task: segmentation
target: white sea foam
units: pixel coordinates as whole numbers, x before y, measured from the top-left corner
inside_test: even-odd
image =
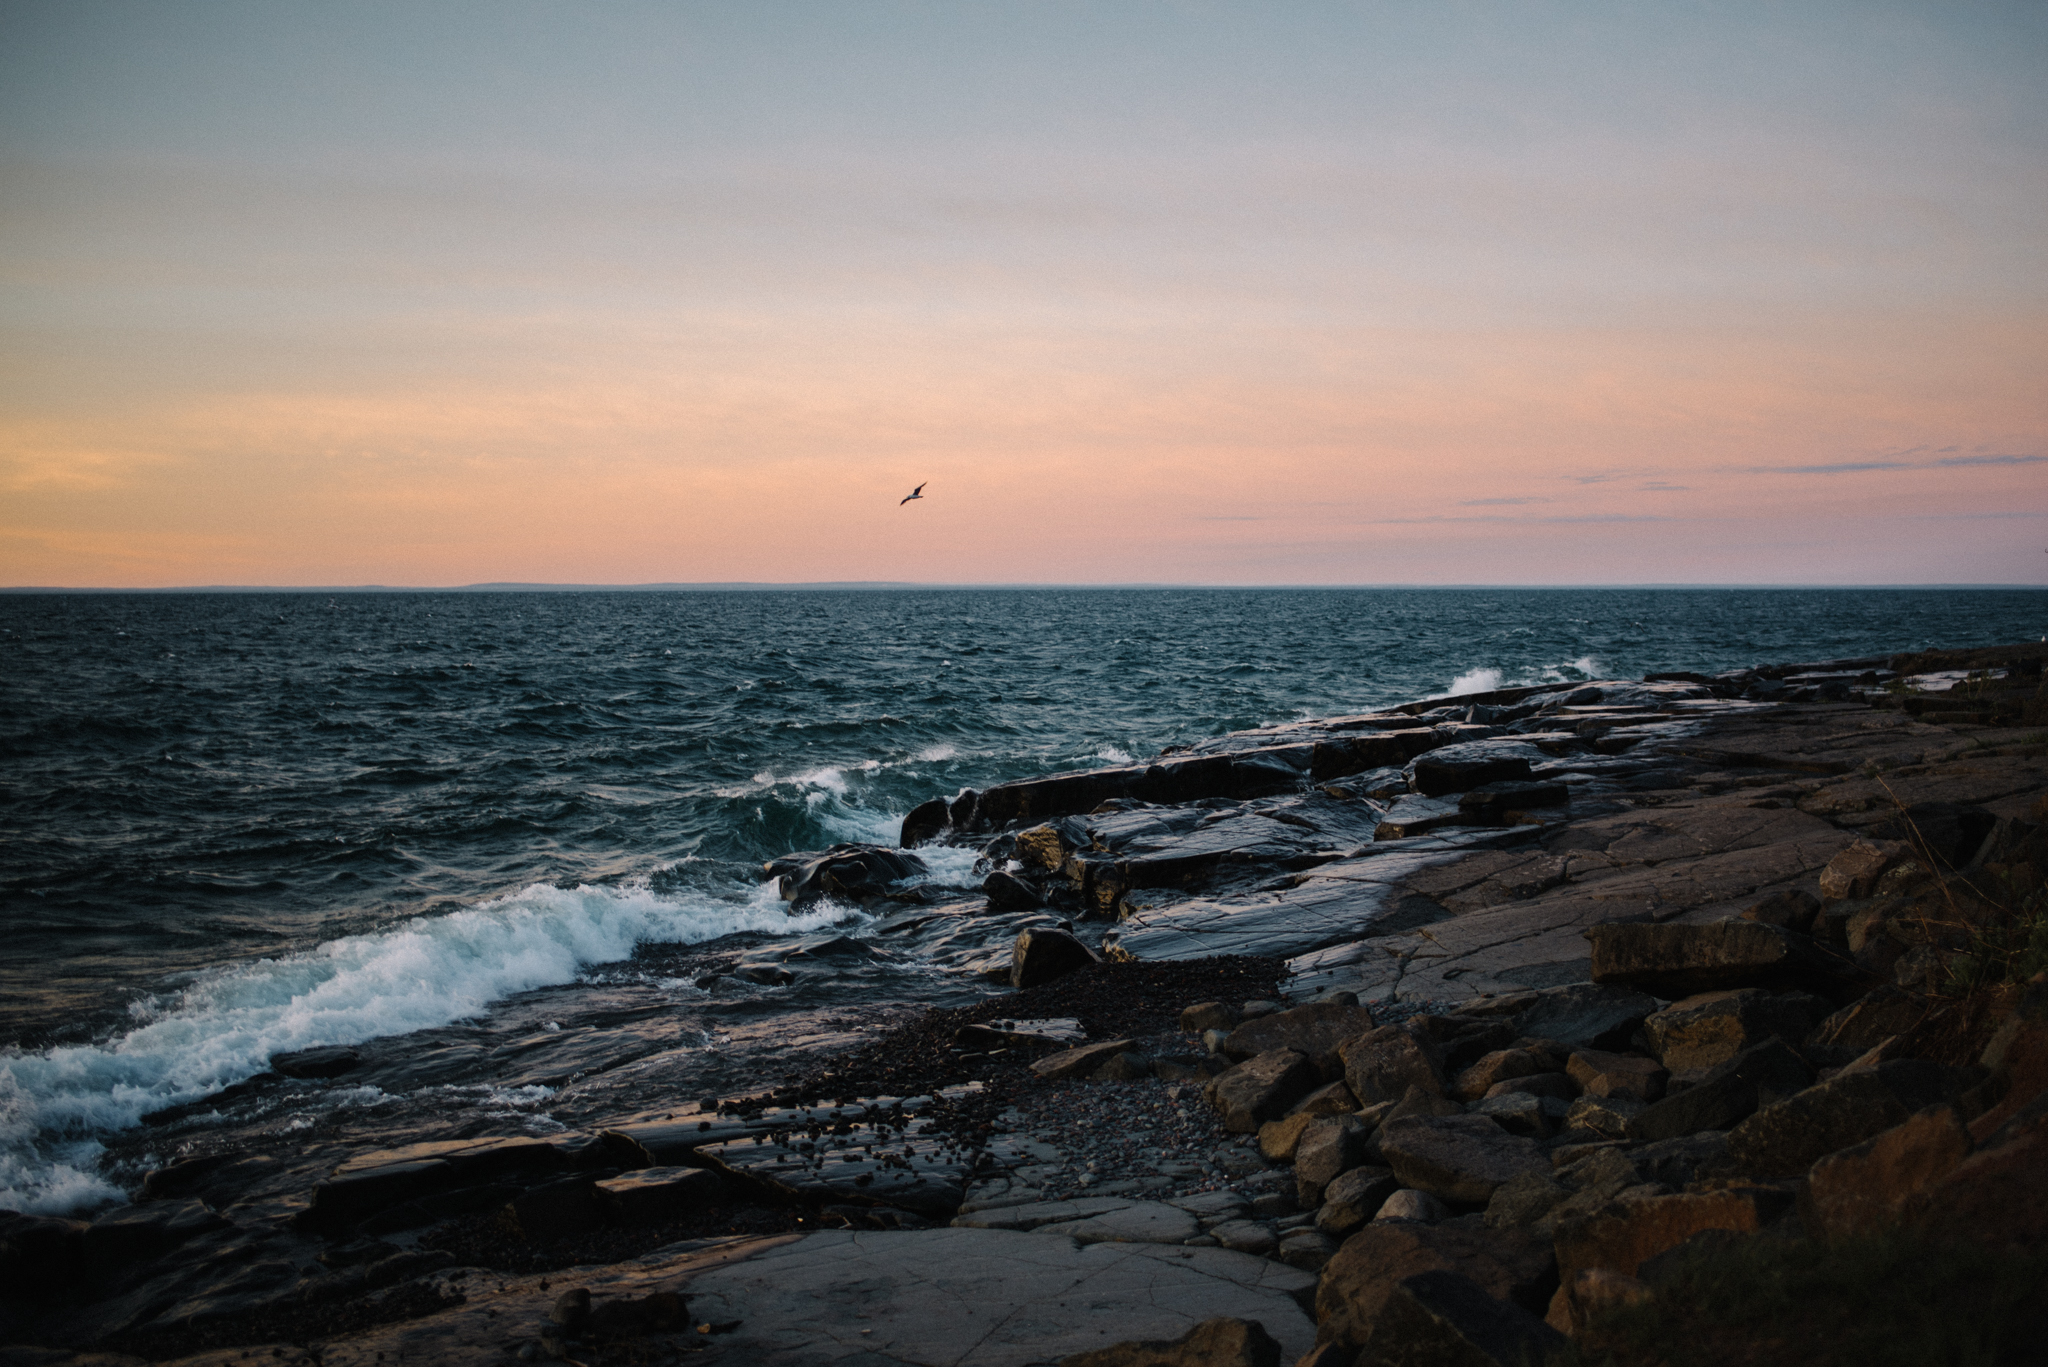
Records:
[[[1112,744],[1106,744],[1094,752],[1094,758],[1103,760],[1113,764],[1129,764],[1134,762],[1134,758],[1130,753],[1119,747]]]
[[[1488,667],[1476,667],[1454,678],[1449,687],[1448,696],[1459,696],[1490,691],[1501,688],[1504,676],[1500,669]]]
[[[112,1199],[120,1194],[91,1171],[100,1135],[131,1126],[148,1111],[201,1098],[265,1069],[273,1053],[415,1032],[482,1015],[493,1002],[520,991],[571,982],[589,966],[626,959],[640,942],[698,943],[741,931],[801,934],[858,914],[829,904],[792,917],[768,884],[738,905],[698,895],[668,898],[637,886],[560,888],[537,884],[470,908],[324,944],[306,953],[215,970],[137,1011],[137,1026],[106,1043],[0,1055],[0,1210],[65,1211]]]

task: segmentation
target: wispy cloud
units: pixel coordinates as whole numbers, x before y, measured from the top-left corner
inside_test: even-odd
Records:
[[[1475,499],[1462,501],[1456,506],[1467,507],[1498,506],[1515,506],[1551,502],[1548,498],[1535,497],[1506,497]]]
[[[1878,471],[1984,466],[2010,466],[2048,463],[2048,456],[2032,454],[1974,454],[1945,457],[1927,461],[1881,460],[1788,466],[1749,467],[1748,473],[1767,474],[1845,474]]]
[[[2001,511],[1942,514],[1929,514],[1911,515],[1907,520],[2027,520],[2048,518],[2048,511]]]
[[[1688,491],[1691,486],[1657,482],[1637,486],[1641,491]]]
[[[1536,525],[1600,523],[1664,522],[1674,520],[1664,516],[1619,514],[1588,514],[1581,515],[1521,516],[1499,515],[1476,515],[1462,516],[1436,515],[1421,517],[1373,519],[1368,525],[1413,525],[1478,523]]]
[[[1748,473],[1799,474],[1839,474],[1919,468],[1912,463],[1874,461],[1770,467],[1751,467]]]

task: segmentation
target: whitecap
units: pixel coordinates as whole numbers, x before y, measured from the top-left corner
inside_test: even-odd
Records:
[[[1459,696],[1492,691],[1501,687],[1504,679],[1503,671],[1497,668],[1480,666],[1467,671],[1453,679],[1448,690],[1448,696]]]
[[[202,1098],[264,1070],[275,1053],[411,1033],[486,1014],[491,1004],[514,993],[572,982],[588,967],[625,959],[641,943],[699,943],[742,931],[800,935],[859,915],[828,903],[792,916],[767,883],[756,887],[746,902],[730,903],[698,894],[662,897],[642,885],[564,888],[537,884],[444,916],[416,918],[386,930],[329,941],[308,952],[213,970],[136,1012],[137,1025],[105,1043],[0,1054],[0,1209],[62,1212],[118,1198],[119,1192],[92,1172],[102,1148],[94,1137],[130,1127],[146,1112]],[[329,1096],[331,1103],[382,1097],[370,1087],[365,1097]]]

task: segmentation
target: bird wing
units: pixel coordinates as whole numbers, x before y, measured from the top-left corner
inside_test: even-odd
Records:
[[[914,499],[920,498],[922,489],[926,485],[920,484],[914,489],[912,494],[899,502],[899,507]]]

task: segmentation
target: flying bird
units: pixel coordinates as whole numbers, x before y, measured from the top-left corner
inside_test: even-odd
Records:
[[[925,484],[922,483],[915,488],[911,494],[899,502],[899,507],[913,500],[921,499],[922,495],[921,492]]]

